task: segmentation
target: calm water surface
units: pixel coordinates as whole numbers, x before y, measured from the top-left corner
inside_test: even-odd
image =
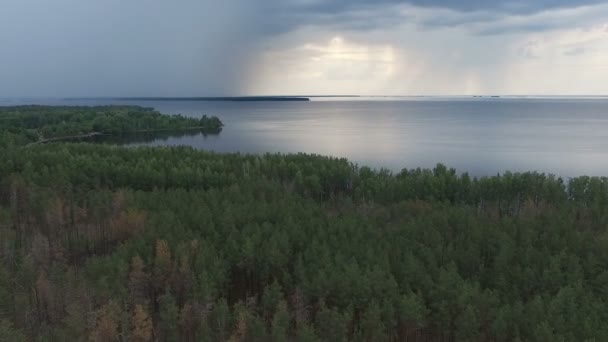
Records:
[[[593,175],[608,176],[608,99],[455,99],[423,98],[414,100],[329,100],[305,102],[199,102],[177,101],[164,102],[148,101],[132,103],[155,108],[166,114],[183,114],[197,117],[205,114],[218,116],[226,124],[223,132],[217,136],[194,135],[178,137],[165,137],[144,143],[148,145],[187,145],[220,152],[262,153],[269,152],[302,152],[347,158],[357,163],[377,167],[385,167],[398,172],[401,168],[432,167],[439,162],[474,175],[490,175],[507,170],[518,171],[536,170],[564,176]],[[100,101],[61,102],[65,104],[110,104],[108,100]]]

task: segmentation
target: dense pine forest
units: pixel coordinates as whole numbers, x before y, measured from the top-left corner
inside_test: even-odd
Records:
[[[223,124],[217,117],[210,117],[204,116],[199,119],[177,115],[164,115],[150,108],[135,106],[98,106],[94,107],[74,106],[30,106],[0,107],[0,131],[3,135],[0,143],[6,144],[11,141],[15,143],[56,141],[68,138],[85,138],[97,135],[120,135],[149,132],[197,130],[204,133],[215,134],[221,132]]]
[[[153,110],[118,108],[57,108],[57,113],[74,119],[57,120],[34,106],[18,110],[0,108],[0,341],[456,341],[607,341],[608,337],[608,178],[586,177],[564,179],[540,173],[506,173],[491,177],[473,178],[439,164],[432,169],[405,169],[397,174],[358,166],[346,160],[304,154],[276,155],[219,154],[183,147],[125,148],[103,144],[61,142],[28,146],[34,132],[43,132],[43,137],[102,130],[94,122],[113,121],[108,127],[159,128],[137,118],[138,112],[157,116]],[[82,118],[81,127],[67,129],[66,125]]]

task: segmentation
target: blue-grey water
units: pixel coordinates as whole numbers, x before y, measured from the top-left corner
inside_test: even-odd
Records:
[[[219,152],[263,153],[270,152],[302,152],[347,158],[352,161],[377,168],[383,167],[398,171],[403,168],[432,167],[439,162],[476,176],[497,174],[506,170],[547,172],[566,177],[585,175],[608,176],[608,99],[604,98],[441,98],[387,99],[329,99],[307,102],[241,102],[147,101],[131,103],[155,108],[163,113],[199,116],[204,114],[218,116],[225,124],[224,131],[218,136],[177,136],[145,143],[151,145],[187,145]],[[126,102],[106,100],[58,101],[41,101],[52,104],[126,104]]]

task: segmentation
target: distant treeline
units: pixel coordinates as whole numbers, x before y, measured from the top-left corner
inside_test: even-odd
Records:
[[[311,101],[308,97],[277,96],[245,96],[243,97],[145,97],[123,98],[116,98],[116,100],[135,101],[229,101],[227,102],[234,101],[240,102],[254,101]]]
[[[16,106],[14,107],[0,107],[0,132],[7,134],[12,134],[14,139],[33,142],[56,138],[80,136],[85,137],[93,133],[117,135],[123,134],[171,130],[175,131],[196,129],[206,133],[219,133],[224,125],[217,117],[192,118],[179,115],[164,115],[152,109],[135,106],[98,106],[92,107],[78,106]]]
[[[513,173],[475,179],[440,164],[432,169],[407,169],[397,173],[357,166],[346,160],[302,154],[218,154],[185,147],[127,148],[91,143],[61,143],[23,147],[13,133],[2,132],[0,136],[0,261],[0,341],[528,341],[608,341],[608,178],[580,177],[567,180],[537,172]]]

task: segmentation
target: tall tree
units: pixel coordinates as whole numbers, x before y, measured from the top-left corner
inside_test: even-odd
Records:
[[[148,314],[143,306],[139,304],[136,304],[132,319],[132,328],[131,337],[133,341],[140,342],[145,342],[152,341],[153,337],[153,325],[151,320]]]

